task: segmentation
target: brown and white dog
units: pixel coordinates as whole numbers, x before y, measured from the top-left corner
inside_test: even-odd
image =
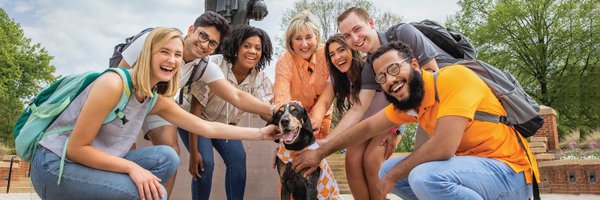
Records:
[[[271,123],[278,126],[281,136],[279,140],[280,148],[277,154],[276,164],[281,182],[281,199],[286,200],[290,199],[290,195],[294,200],[335,199],[339,199],[339,190],[330,167],[324,159],[318,169],[307,177],[303,177],[304,171],[299,173],[295,172],[292,168],[292,163],[291,151],[297,151],[305,149],[314,149],[318,148],[312,129],[311,122],[306,111],[301,105],[294,102],[282,105],[272,117]]]

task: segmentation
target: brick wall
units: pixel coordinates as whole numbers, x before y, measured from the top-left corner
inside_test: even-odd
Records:
[[[30,164],[17,158],[14,161],[12,171],[11,179],[11,183],[13,183],[17,181],[22,179],[25,180],[29,179],[29,172]],[[9,172],[10,168],[10,159],[3,159],[0,163],[0,187],[6,187],[8,183]]]
[[[543,192],[552,193],[581,194],[600,194],[600,178],[597,176],[600,175],[600,160],[597,159],[593,160],[561,160],[544,162],[540,163],[541,182],[540,187]]]
[[[544,137],[548,138],[548,150],[555,150],[559,149],[558,133],[556,119],[556,115],[557,115],[555,110],[549,107],[545,106],[541,106],[540,114],[544,119],[544,123],[543,127],[539,130],[538,131],[535,136],[538,137]]]

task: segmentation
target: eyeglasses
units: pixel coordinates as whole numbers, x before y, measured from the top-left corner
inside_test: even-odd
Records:
[[[375,81],[379,84],[383,84],[387,81],[387,77],[386,73],[392,76],[395,76],[399,74],[401,65],[400,64],[406,61],[407,61],[408,58],[405,59],[399,62],[395,63],[392,64],[387,67],[386,72],[384,72],[380,73],[375,76]]]
[[[215,49],[219,46],[219,43],[214,40],[210,40],[208,34],[204,31],[199,31],[198,34],[198,40],[203,43],[206,42],[208,42],[208,46],[212,49],[214,50]]]

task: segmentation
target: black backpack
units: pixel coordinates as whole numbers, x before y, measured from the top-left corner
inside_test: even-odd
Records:
[[[119,64],[123,57],[122,56],[122,52],[127,48],[136,40],[140,37],[147,33],[151,32],[154,28],[146,28],[139,33],[135,35],[129,37],[125,39],[125,43],[121,43],[115,46],[114,49],[112,57],[109,60],[109,68],[114,68],[118,67]]]
[[[475,47],[471,44],[466,36],[449,28],[446,28],[439,24],[430,20],[424,20],[420,22],[411,22],[410,24],[412,25],[422,33],[436,45],[449,54],[453,57],[459,59],[476,59],[476,51]],[[404,24],[404,23],[394,25],[387,30],[386,34],[387,40],[391,42],[397,40],[396,34],[398,27]]]
[[[125,43],[117,44],[114,48],[113,54],[109,60],[109,68],[114,68],[118,67],[119,63],[123,58],[122,54],[124,50],[128,48],[133,42],[145,34],[150,32],[155,28],[146,28],[137,34],[129,37],[125,39]],[[203,57],[197,64],[193,66],[192,73],[190,77],[186,83],[181,89],[179,93],[179,103],[181,106],[183,99],[184,87],[187,87],[187,91],[190,91],[191,87],[191,84],[195,81],[199,80],[203,75],[207,67],[208,63],[208,57]],[[200,69],[200,73],[196,72]]]

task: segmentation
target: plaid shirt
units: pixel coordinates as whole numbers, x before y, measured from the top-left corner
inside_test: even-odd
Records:
[[[192,85],[191,94],[195,96],[204,107],[204,111],[200,117],[206,120],[231,124],[237,124],[244,113],[244,112],[214,94],[207,85],[206,83],[200,82],[194,82]],[[210,57],[210,62],[213,62],[219,65],[226,79],[235,87],[241,90],[249,93],[256,97],[263,102],[270,102],[273,97],[272,86],[272,82],[264,72],[253,69],[252,71],[241,84],[238,84],[234,74],[231,70],[232,64],[224,60],[222,55],[214,55]]]

